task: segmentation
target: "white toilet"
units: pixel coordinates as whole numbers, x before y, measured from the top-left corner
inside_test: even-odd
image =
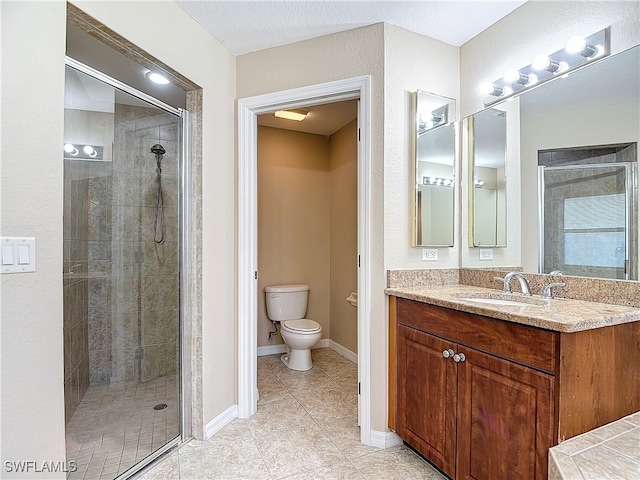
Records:
[[[312,320],[304,318],[307,306],[309,287],[303,284],[295,284],[291,285],[278,285],[265,287],[267,313],[271,321],[280,322],[281,332],[288,352],[281,357],[282,362],[291,370],[305,371],[312,368],[311,349],[321,338],[322,328],[320,324]]]

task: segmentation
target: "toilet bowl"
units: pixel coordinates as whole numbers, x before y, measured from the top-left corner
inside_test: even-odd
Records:
[[[305,319],[290,320],[281,322],[281,334],[283,338],[288,352],[281,357],[282,362],[290,369],[300,371],[305,371],[312,368],[311,349],[320,339],[322,334],[322,328],[316,321]]]
[[[292,284],[288,285],[279,285],[265,287],[267,313],[269,318],[273,322],[279,322],[281,334],[288,352],[281,357],[282,362],[291,370],[305,371],[312,368],[311,349],[320,339],[322,334],[322,328],[320,324],[310,319],[305,318],[309,289],[308,285],[300,284]]]

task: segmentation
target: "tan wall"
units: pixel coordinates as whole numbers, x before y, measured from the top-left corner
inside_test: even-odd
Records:
[[[269,342],[266,335],[273,327],[266,314],[264,287],[270,285],[302,283],[310,286],[307,316],[323,326],[323,338],[330,338],[330,294],[329,290],[330,274],[330,194],[328,140],[326,136],[317,135],[261,126],[258,130],[258,346],[283,343],[280,333]]]
[[[202,213],[193,219],[196,228],[201,225],[202,239],[202,298],[193,296],[196,314],[201,308],[202,318],[201,338],[196,338],[196,343],[202,345],[202,354],[194,359],[194,363],[202,365],[202,379],[195,377],[193,382],[197,389],[202,388],[203,411],[193,411],[194,416],[203,418],[204,425],[236,403],[237,377],[236,345],[235,268],[235,187],[234,136],[235,58],[229,51],[173,2],[138,2],[82,1],[76,0],[74,4],[118,33],[202,87],[202,185],[194,185],[194,192],[202,191]],[[158,25],[171,25],[172,35],[159,31]]]
[[[358,292],[357,263],[357,216],[358,212],[357,197],[357,120],[354,120],[329,137],[330,188],[331,192],[331,225],[330,229],[331,257],[330,298],[331,340],[357,354],[357,309],[345,300],[353,292]]]
[[[63,135],[64,93],[65,2],[1,2],[2,81],[1,174],[2,209],[0,215],[2,236],[36,236],[36,272],[20,274],[1,275],[1,311],[2,331],[1,342],[2,387],[1,391],[2,419],[2,477],[25,478],[30,476],[5,473],[5,461],[63,461],[65,457],[63,375],[64,371],[63,348],[63,165],[61,148]],[[38,475],[42,478],[65,478],[65,473]],[[36,145],[38,154],[31,153]]]
[[[65,459],[63,376],[63,166],[61,150],[63,136],[65,31],[66,27],[66,2],[2,2],[2,185],[1,231],[3,236],[34,236],[37,240],[37,269],[35,273],[5,275],[1,276],[2,362],[2,462],[14,460],[55,461]],[[235,203],[234,134],[235,58],[173,2],[73,2],[89,14],[203,87],[203,205],[202,220],[203,254],[203,356],[196,360],[203,364],[204,411],[196,409],[193,413],[208,422],[235,403],[235,264],[234,207]],[[159,33],[158,24],[171,25],[173,36]],[[64,478],[65,474],[43,473],[38,478]],[[31,154],[34,145],[38,145],[38,154]],[[201,379],[195,378],[193,383],[199,387]]]
[[[418,250],[410,248],[410,196],[409,179],[413,176],[410,158],[410,116],[405,108],[409,103],[410,91],[422,89],[445,96],[456,98],[459,90],[457,48],[388,24],[376,24],[370,26],[251,53],[237,57],[236,85],[237,97],[241,98],[365,75],[371,76],[371,133],[370,196],[371,294],[370,335],[371,343],[371,428],[377,431],[387,431],[387,343],[386,268],[424,267]],[[458,265],[456,249],[446,249],[438,266]]]
[[[273,328],[266,312],[264,288],[269,285],[292,283],[304,283],[310,285],[309,302],[306,316],[320,323],[323,328],[323,338],[328,338],[357,353],[357,310],[345,300],[351,291],[357,291],[357,121],[355,120],[329,137],[260,126],[258,130],[258,265],[259,271],[258,290],[258,346],[276,345],[284,343],[279,333],[268,342],[268,334]]]
[[[371,312],[372,366],[374,357],[378,360],[372,370],[372,393],[371,406],[372,428],[379,431],[386,431],[386,337],[387,321],[385,288],[386,282],[384,259],[384,170],[383,137],[384,125],[383,90],[384,80],[383,71],[384,53],[383,49],[384,31],[383,23],[248,54],[237,57],[237,97],[241,98],[370,74],[372,87],[371,102],[371,198],[370,202],[371,216],[370,228],[372,257],[371,274],[372,307]]]

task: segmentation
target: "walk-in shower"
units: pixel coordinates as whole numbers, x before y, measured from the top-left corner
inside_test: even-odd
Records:
[[[181,440],[182,429],[181,380],[181,215],[183,159],[183,111],[165,105],[75,61],[67,59],[66,79],[64,144],[81,147],[61,149],[64,161],[64,336],[67,461],[75,461],[86,478],[112,478],[130,474]],[[101,155],[73,155],[84,146],[90,146]]]
[[[569,275],[632,280],[638,280],[638,205],[637,194],[637,145],[633,143],[592,147],[579,147],[538,152],[540,201],[539,212],[540,272],[560,271]]]

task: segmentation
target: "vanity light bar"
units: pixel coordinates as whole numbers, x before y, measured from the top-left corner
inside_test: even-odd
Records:
[[[550,80],[558,76],[562,76],[570,72],[609,55],[609,27],[586,37],[572,37],[567,43],[566,47],[550,55],[536,55],[531,64],[519,69],[510,69],[506,71],[503,77],[491,83],[487,82],[480,86],[480,92],[483,96],[485,107],[494,104],[521,92]]]
[[[423,185],[431,185],[447,187],[454,187],[455,183],[455,179],[449,178],[437,177],[423,176]]]
[[[103,161],[103,153],[104,147],[93,145],[85,145],[65,143],[63,149],[63,158],[68,159],[77,159],[88,160]]]
[[[447,124],[449,120],[448,115],[448,103],[430,112],[423,112],[418,115],[418,136],[420,136],[428,131],[440,126]]]

